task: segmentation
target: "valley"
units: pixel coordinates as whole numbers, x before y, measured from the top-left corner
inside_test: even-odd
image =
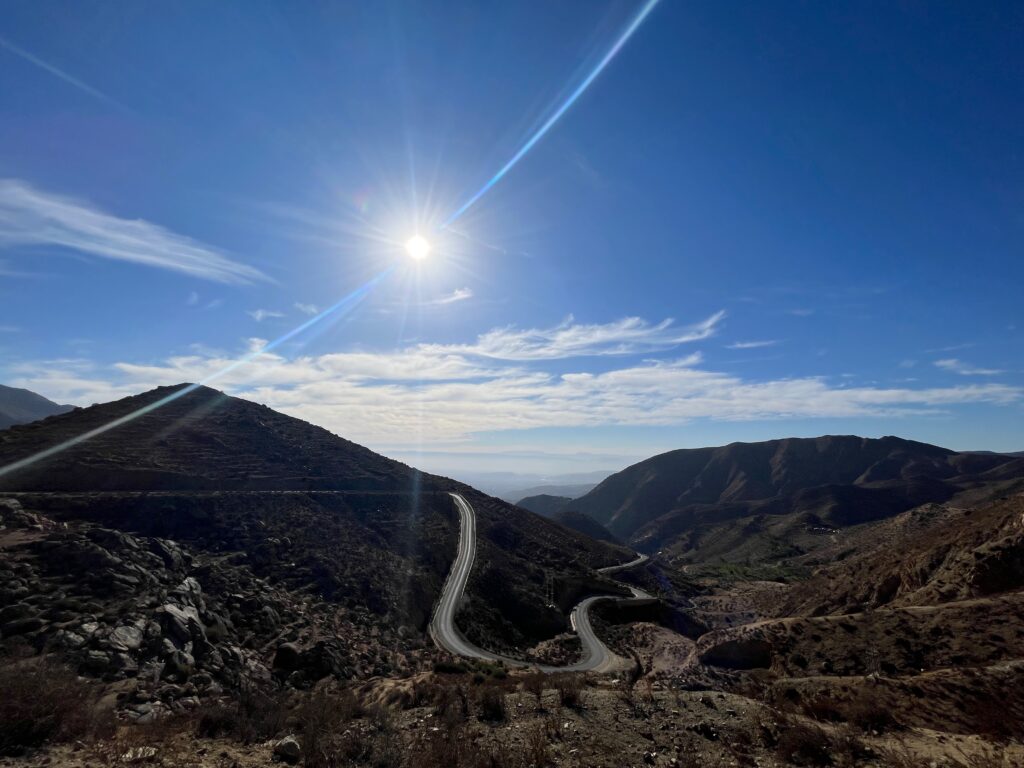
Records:
[[[626,752],[645,765],[918,765],[1011,765],[1020,753],[1012,738],[1023,717],[1024,504],[1018,457],[968,457],[917,444],[821,438],[810,455],[797,443],[735,449],[769,463],[717,471],[719,486],[708,486],[713,460],[695,475],[652,474],[610,514],[598,511],[625,481],[616,474],[579,499],[560,501],[551,521],[449,479],[421,473],[297,420],[208,389],[198,389],[153,411],[145,405],[167,396],[165,389],[0,431],[0,463],[10,465],[70,436],[141,410],[139,418],[0,478],[0,649],[9,686],[49,689],[37,679],[61,681],[61,695],[94,713],[74,730],[85,752],[68,753],[62,728],[0,744],[11,765],[129,760],[137,745],[153,764],[211,767],[295,760],[307,765],[614,766]],[[569,507],[642,550],[588,535],[558,517]],[[14,696],[4,718],[35,718],[32,701]],[[886,502],[867,504],[862,490],[884,493]]]

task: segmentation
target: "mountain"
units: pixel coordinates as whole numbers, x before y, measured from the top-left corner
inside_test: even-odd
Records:
[[[566,509],[567,504],[573,500],[569,497],[547,495],[542,494],[521,499],[516,504],[521,507],[595,539],[610,542],[617,542],[616,538],[605,528],[590,517],[582,513]]]
[[[666,548],[672,556],[686,561],[711,558],[758,559],[796,555],[807,541],[834,528],[885,518],[927,502],[942,502],[964,493],[984,494],[1021,486],[1024,481],[1024,460],[1010,456],[957,453],[939,447],[893,437],[873,439],[850,436],[826,436],[810,439],[786,439],[755,443],[734,443],[723,447],[677,450],[650,458],[607,478],[588,494],[567,504],[566,509],[585,513],[620,537],[648,551]]]
[[[516,505],[542,516],[552,519],[559,512],[565,508],[572,499],[572,497],[542,494],[522,498],[516,502]]]
[[[181,384],[0,431],[0,593],[6,596],[0,623],[0,653],[25,646],[62,648],[81,672],[118,680],[171,662],[199,670],[222,686],[236,686],[243,668],[260,677],[293,672],[303,685],[327,674],[356,678],[421,670],[439,657],[424,632],[457,547],[459,518],[449,493],[460,492],[477,512],[477,558],[458,620],[462,633],[487,648],[520,653],[568,629],[567,611],[587,593],[608,591],[608,583],[592,569],[630,559],[629,550],[592,539],[447,478],[426,474],[302,421],[202,386],[173,399]],[[12,464],[120,420],[124,423],[19,469],[3,472]]]
[[[74,406],[57,404],[42,396],[29,390],[0,385],[0,429],[4,429],[13,425],[27,423],[73,410]]]
[[[591,482],[579,483],[558,483],[544,484],[502,493],[500,498],[517,503],[516,500],[528,497],[545,495],[559,497],[578,498],[593,489],[598,484],[599,480],[595,480]],[[607,477],[611,472],[604,472],[600,479]]]
[[[733,611],[738,594],[747,614],[722,615],[723,599],[708,603],[716,628],[698,639],[695,655],[707,669],[771,671],[773,679],[766,699],[784,700],[834,722],[857,722],[872,728],[930,728],[958,734],[979,734],[1001,740],[1013,737],[1023,716],[1024,640],[1020,620],[1024,606],[1024,495],[1015,494],[972,508],[930,504],[838,535],[834,550],[820,560],[810,578],[787,585],[761,582],[733,595]]]

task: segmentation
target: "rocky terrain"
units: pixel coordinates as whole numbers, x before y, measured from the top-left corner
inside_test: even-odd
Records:
[[[312,426],[257,405],[202,388],[41,463],[3,476],[0,588],[0,652],[20,658],[55,650],[79,672],[107,681],[137,680],[144,710],[229,687],[285,681],[298,689],[330,675],[337,680],[407,674],[429,668],[438,658],[424,635],[433,605],[455,553],[458,524],[448,491],[457,490],[471,499],[479,517],[480,555],[467,594],[464,631],[484,647],[520,653],[567,630],[567,610],[584,595],[608,586],[592,569],[629,559],[629,551],[598,542],[447,479],[425,475]],[[8,430],[0,438],[1,466],[160,400],[168,391],[158,391]]]
[[[29,390],[0,385],[0,430],[5,429],[13,425],[27,423],[73,410],[74,406],[57,404],[42,396]]]
[[[428,475],[264,407],[203,388],[148,411],[172,391],[165,389],[0,432],[0,467],[141,409],[141,417],[0,479],[0,764],[77,766],[135,764],[221,768],[268,765],[505,768],[564,766],[855,766],[1002,768],[1024,764],[1024,496],[1014,493],[1017,466],[1011,457],[957,454],[914,443],[841,438],[773,445],[768,476],[732,467],[723,478],[704,465],[685,498],[719,498],[686,508],[708,553],[740,548],[741,555],[694,558],[672,544],[639,566],[604,577],[594,569],[630,560],[634,553],[444,478]],[[597,603],[590,614],[595,631],[622,658],[614,674],[548,675],[448,657],[434,648],[424,631],[456,548],[458,521],[449,492],[462,493],[476,510],[478,550],[457,624],[472,642],[545,664],[572,662],[580,650],[565,617],[582,596],[640,589],[654,600]],[[643,520],[638,505],[656,500],[656,488],[640,488],[619,506],[642,532],[664,517]],[[948,497],[904,508],[920,489],[940,486]],[[812,449],[829,457],[802,470],[795,461]],[[890,501],[863,506],[876,490]],[[756,508],[759,514],[732,519],[737,509]],[[655,472],[646,485],[671,486]],[[555,519],[574,507],[555,504]]]

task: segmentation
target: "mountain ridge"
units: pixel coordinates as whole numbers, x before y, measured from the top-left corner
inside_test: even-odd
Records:
[[[0,430],[16,425],[23,424],[74,410],[75,406],[58,404],[39,394],[23,388],[17,388],[0,384]]]
[[[587,514],[620,538],[650,551],[714,526],[763,516],[769,519],[789,515],[804,515],[803,525],[842,526],[890,516],[926,502],[944,502],[968,488],[1012,483],[1024,478],[1024,461],[1008,455],[968,454],[897,437],[869,438],[827,435],[815,438],[791,438],[753,443],[734,443],[718,447],[676,450],[654,456],[606,479],[589,493],[566,504],[566,509]]]

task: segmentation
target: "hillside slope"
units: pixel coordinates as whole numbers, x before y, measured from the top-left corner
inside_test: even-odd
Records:
[[[73,410],[74,406],[58,404],[30,390],[0,385],[0,429],[5,429],[13,425],[27,423]]]
[[[516,504],[521,507],[595,539],[610,542],[619,542],[604,526],[587,515],[573,510],[566,509],[567,504],[572,500],[570,497],[554,496],[543,494],[520,499]]]
[[[584,594],[607,589],[592,569],[630,559],[630,551],[594,540],[449,479],[425,474],[304,422],[207,388],[201,388],[52,457],[0,477],[0,497],[28,532],[0,533],[0,592],[34,583],[37,596],[4,615],[28,622],[0,627],[3,640],[43,648],[64,631],[81,638],[80,624],[99,638],[124,623],[144,628],[164,620],[151,613],[175,584],[191,578],[209,610],[205,613],[192,601],[198,620],[228,627],[216,633],[235,648],[249,632],[249,652],[221,650],[213,659],[249,657],[248,663],[271,669],[281,643],[295,645],[291,667],[308,677],[339,670],[354,677],[420,668],[435,656],[424,631],[457,546],[458,516],[448,492],[461,492],[477,510],[479,552],[467,593],[468,620],[459,626],[476,642],[496,650],[517,651],[566,630],[568,608]],[[0,468],[161,400],[174,389],[165,388],[0,432]],[[100,639],[71,649],[81,669],[116,676],[168,651],[158,643],[112,652]],[[151,552],[180,551],[170,571],[154,580],[142,575],[155,567]],[[84,613],[49,606],[47,594],[90,608]],[[273,616],[256,627],[254,614]]]
[[[822,530],[886,518],[923,503],[947,501],[967,489],[1010,489],[1024,477],[1024,461],[1011,456],[956,453],[939,447],[893,437],[873,439],[850,436],[828,436],[811,439],[787,439],[756,443],[736,443],[717,448],[677,450],[648,459],[608,478],[588,494],[569,503],[566,508],[588,514],[618,536],[650,551],[668,546],[680,557],[707,546],[712,557],[733,552],[754,534],[775,528],[765,535],[784,549],[795,531]],[[749,554],[760,559],[771,553],[763,549]]]

